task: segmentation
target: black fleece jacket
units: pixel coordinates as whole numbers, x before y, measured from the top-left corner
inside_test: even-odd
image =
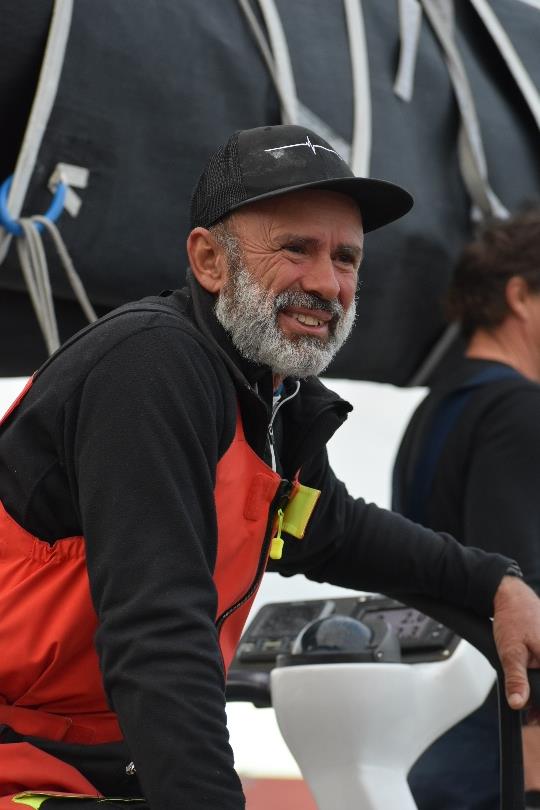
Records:
[[[125,764],[133,758],[142,791],[153,810],[239,810],[245,805],[226,731],[224,679],[215,626],[216,596],[212,578],[216,552],[216,519],[213,496],[216,466],[234,436],[237,406],[240,402],[247,440],[260,456],[267,459],[267,428],[271,410],[272,378],[270,370],[241,360],[213,315],[211,297],[194,284],[192,293],[185,290],[122,308],[70,341],[42,369],[22,404],[0,429],[0,495],[7,510],[24,528],[50,543],[66,535],[85,535],[90,587],[99,622],[96,640],[106,691],[125,734],[126,746],[74,746],[38,740],[36,744],[78,766],[103,792],[137,794],[136,778],[124,777]],[[313,378],[302,381],[299,394],[280,409],[276,430],[280,472],[290,478],[301,465],[301,481],[323,491],[304,541],[286,540],[283,559],[268,566],[288,576],[301,571],[311,578],[357,589],[423,593],[490,614],[494,592],[509,563],[505,558],[462,547],[448,536],[433,533],[376,506],[352,498],[330,469],[325,444],[351,407]],[[95,764],[108,762],[107,774]]]

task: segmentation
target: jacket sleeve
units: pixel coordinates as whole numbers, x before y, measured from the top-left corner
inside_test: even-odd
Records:
[[[215,625],[216,597],[212,576],[216,553],[216,520],[213,494],[216,466],[224,442],[232,440],[229,428],[232,421],[225,405],[224,385],[207,354],[195,340],[178,329],[160,327],[132,335],[102,357],[66,409],[63,426],[72,481],[87,547],[87,561],[92,596],[98,617],[96,644],[108,697],[119,718],[144,793],[152,810],[202,810],[239,810],[245,806],[241,786],[234,769],[226,725],[223,671]]]
[[[321,495],[303,541],[287,538],[282,560],[271,568],[285,575],[304,573],[308,578],[353,589],[385,593],[416,594],[440,599],[452,604],[470,608],[482,615],[491,615],[495,591],[510,561],[499,555],[486,553],[478,549],[463,547],[449,535],[439,534],[416,524],[399,515],[349,495],[344,484],[336,478],[328,462],[327,453],[323,452],[302,470],[301,482],[321,490]]]

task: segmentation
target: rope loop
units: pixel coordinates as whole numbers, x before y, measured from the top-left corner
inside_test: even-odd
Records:
[[[23,229],[18,220],[12,218],[8,210],[8,196],[13,180],[13,174],[4,181],[0,188],[0,225],[12,235],[20,237],[24,235]],[[58,182],[50,207],[43,216],[51,222],[55,222],[61,214],[64,208],[66,193],[66,186],[63,182]],[[33,224],[41,233],[44,228],[44,223],[37,222]]]

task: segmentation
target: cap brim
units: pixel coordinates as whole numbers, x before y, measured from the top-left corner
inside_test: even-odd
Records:
[[[254,202],[279,196],[304,189],[321,189],[343,193],[355,200],[359,206],[361,212],[364,232],[369,232],[388,224],[404,216],[413,206],[414,200],[411,194],[401,187],[392,183],[380,180],[368,178],[349,177],[314,181],[278,189],[251,197],[235,206],[230,208],[228,212],[239,209]]]

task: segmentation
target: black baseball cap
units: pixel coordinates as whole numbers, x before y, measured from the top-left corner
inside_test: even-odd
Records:
[[[317,188],[344,193],[357,201],[362,215],[364,232],[368,232],[394,221],[408,212],[413,204],[413,197],[400,186],[381,180],[355,177],[351,169],[328,142],[311,130],[298,125],[276,125],[238,131],[234,133],[226,144],[211,157],[200,178],[193,194],[191,204],[191,227],[210,227],[231,212],[251,203],[303,189]]]

